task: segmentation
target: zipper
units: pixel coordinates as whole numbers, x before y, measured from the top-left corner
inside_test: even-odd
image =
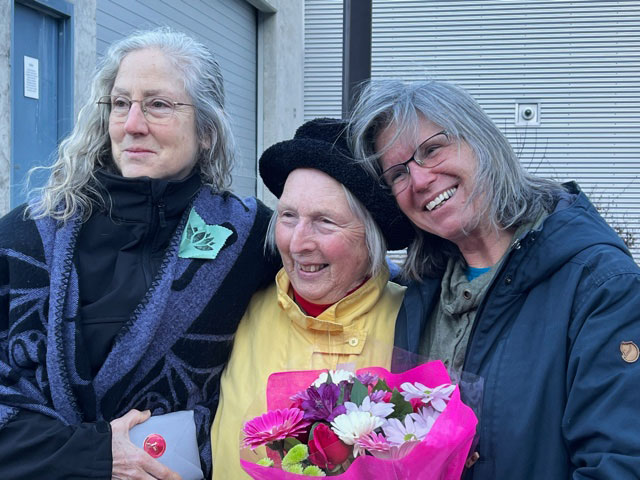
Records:
[[[159,224],[161,228],[165,228],[167,225],[165,215],[165,206],[164,202],[161,201],[157,203],[158,216],[159,220]]]
[[[496,273],[492,282],[485,294],[484,298],[478,307],[467,344],[462,370],[464,371],[466,365],[476,329],[479,322],[477,320],[480,318],[492,291],[498,283],[498,282],[502,280],[501,276],[506,267],[509,262],[514,250],[520,250],[521,246],[522,246],[521,239],[515,239],[509,247],[509,252]],[[511,283],[511,278],[505,278],[507,285]],[[478,374],[475,372],[469,372],[471,373]]]
[[[166,219],[166,204],[161,200],[156,202],[152,199],[150,200],[151,212],[151,218],[149,224],[148,230],[144,239],[143,255],[142,260],[142,265],[146,284],[148,289],[154,279],[152,275],[153,269],[151,260],[154,247],[154,242],[159,230],[167,226]]]
[[[487,291],[483,300],[477,310],[468,341],[463,364],[462,371],[465,371],[475,332],[483,311],[492,291],[499,282],[503,281],[501,277],[515,250],[520,250],[522,244],[520,239],[516,239],[509,247],[508,253],[495,275],[493,280]],[[478,451],[481,447],[479,442],[480,434],[479,430],[476,434],[478,442],[474,447],[473,453],[470,452],[465,464],[467,468],[464,473],[475,464],[481,456]],[[504,278],[507,285],[511,283],[510,278]],[[479,376],[479,372],[469,372]],[[483,398],[485,393],[483,388]],[[482,403],[484,406],[484,398]]]

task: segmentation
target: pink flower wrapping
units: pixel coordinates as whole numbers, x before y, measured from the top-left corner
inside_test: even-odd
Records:
[[[358,455],[345,472],[331,477],[344,480],[369,479],[395,479],[430,480],[434,479],[451,480],[459,480],[476,430],[477,420],[472,410],[461,401],[457,386],[443,411],[438,417],[426,437],[411,449],[407,455],[401,458],[379,458],[369,455]],[[286,372],[273,374],[269,377],[267,389],[267,410],[287,408],[292,405],[291,396],[309,386],[318,376],[322,370]],[[393,374],[381,367],[370,367],[357,370],[358,375],[367,372],[378,375],[392,389],[406,382],[418,382],[430,388],[450,383],[450,379],[441,361],[427,363],[399,374]],[[241,459],[242,468],[255,480],[270,480],[274,479],[295,480],[305,477],[275,468],[264,467]]]

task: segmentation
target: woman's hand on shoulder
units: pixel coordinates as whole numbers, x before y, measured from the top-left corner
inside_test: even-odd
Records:
[[[143,412],[133,409],[123,416],[110,422],[112,431],[112,455],[113,459],[112,480],[147,480],[151,479],[170,480],[182,480],[179,475],[149,455],[142,449],[137,447],[130,441],[129,430],[136,425],[145,422],[151,415],[150,411]]]

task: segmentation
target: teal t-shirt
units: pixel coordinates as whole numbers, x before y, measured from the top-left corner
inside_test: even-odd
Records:
[[[468,281],[470,282],[477,278],[485,273],[489,272],[491,269],[491,267],[475,267],[467,266],[466,272],[465,273]]]

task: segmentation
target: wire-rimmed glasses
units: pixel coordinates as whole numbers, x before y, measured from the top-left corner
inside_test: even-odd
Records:
[[[106,95],[99,98],[97,105],[106,105],[109,110],[110,120],[116,123],[122,123],[126,121],[131,107],[133,103],[138,102],[145,117],[148,122],[156,124],[166,124],[170,121],[178,107],[188,106],[193,107],[194,105],[186,103],[178,102],[166,97],[153,95],[145,97],[140,100],[134,100],[122,95]]]
[[[412,160],[419,166],[425,168],[432,168],[440,164],[447,158],[443,151],[447,147],[451,144],[451,138],[449,134],[443,130],[431,136],[422,142],[415,151],[411,158],[403,162],[394,165],[383,171],[379,178],[379,182],[382,187],[391,190],[395,196],[405,190],[409,184],[410,180],[410,171],[408,165]]]

